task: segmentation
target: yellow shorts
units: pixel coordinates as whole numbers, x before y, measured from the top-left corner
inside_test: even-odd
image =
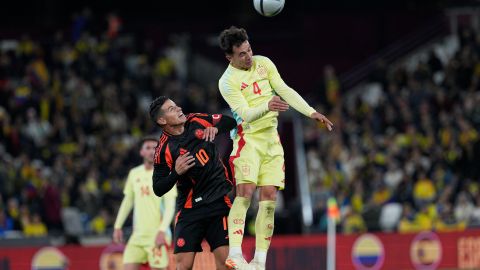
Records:
[[[135,243],[131,243],[129,242],[126,246],[123,255],[123,264],[142,264],[147,262],[151,268],[167,268],[169,260],[169,255],[165,246],[162,246],[159,250],[153,243],[150,245],[142,245]]]
[[[284,189],[285,183],[284,151],[276,128],[267,128],[255,133],[245,134],[239,131],[234,139],[234,143],[232,153],[230,157],[230,165],[237,184],[253,183],[259,186],[275,186],[282,190]]]

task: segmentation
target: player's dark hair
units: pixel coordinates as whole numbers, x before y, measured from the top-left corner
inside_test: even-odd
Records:
[[[159,96],[151,103],[149,109],[149,113],[151,120],[155,123],[157,123],[157,120],[162,114],[161,106],[166,102],[169,98],[165,96]]]
[[[139,143],[139,148],[141,149],[143,146],[145,142],[153,141],[158,143],[158,138],[156,136],[152,135],[149,135],[142,137]]]
[[[234,26],[231,26],[231,27],[222,31],[219,37],[219,41],[220,47],[226,54],[232,54],[233,52],[233,46],[237,47],[241,45],[241,44],[249,39],[246,30],[242,28],[238,28]]]

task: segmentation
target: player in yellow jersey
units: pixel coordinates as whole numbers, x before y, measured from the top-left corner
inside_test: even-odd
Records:
[[[115,243],[119,243],[123,242],[123,236],[122,227],[132,208],[134,209],[133,218],[133,231],[124,252],[123,259],[125,270],[138,270],[141,264],[148,262],[152,269],[166,269],[168,265],[168,260],[169,256],[167,251],[166,246],[171,244],[171,238],[170,225],[174,217],[175,205],[177,193],[176,188],[172,189],[162,197],[157,197],[154,193],[152,187],[152,180],[155,149],[158,143],[157,139],[153,137],[147,137],[142,140],[140,154],[144,161],[142,164],[130,170],[124,189],[124,197],[119,210],[114,227],[113,239]]]
[[[328,130],[332,130],[333,125],[328,119],[313,108],[295,91],[283,81],[273,62],[269,58],[258,55],[254,56],[245,30],[233,26],[220,33],[220,46],[230,63],[219,81],[219,88],[222,96],[229,105],[238,124],[236,132],[231,134],[234,144],[230,159],[230,163],[236,182],[236,197],[228,217],[229,245],[230,247],[226,265],[234,269],[265,269],[266,256],[273,233],[275,204],[277,191],[284,188],[285,175],[284,170],[284,154],[277,130],[277,118],[280,112],[288,110],[290,106],[306,116],[325,124]],[[256,248],[254,258],[248,265],[243,257],[241,247],[246,213],[250,205],[251,196],[259,186],[259,208],[255,222],[256,240]]]

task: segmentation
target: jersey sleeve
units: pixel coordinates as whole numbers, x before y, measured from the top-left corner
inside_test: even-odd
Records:
[[[131,170],[127,178],[124,190],[124,197],[123,199],[116,218],[114,226],[115,229],[119,229],[123,227],[123,225],[129,214],[133,208],[134,201],[134,197],[132,185],[132,180],[133,178]]]
[[[132,171],[130,171],[127,177],[127,179],[125,183],[124,189],[123,191],[124,195],[133,195],[134,190],[133,189],[132,185],[134,176]]]
[[[264,56],[264,62],[266,66],[268,71],[268,75],[270,83],[275,92],[281,97],[291,106],[296,110],[301,113],[308,117],[316,111],[316,110],[309,105],[297,92],[286,84],[281,77],[276,67],[272,61]]]
[[[175,184],[179,178],[174,166],[170,152],[168,143],[158,145],[155,153],[154,164],[154,170],[152,180],[152,187],[155,194],[160,197],[162,196],[172,189]]]
[[[222,78],[219,82],[219,86],[220,92],[222,96],[228,104],[232,110],[234,112],[240,116],[244,121],[248,122],[252,122],[260,118],[269,112],[268,106],[268,102],[263,103],[256,107],[249,107],[248,103],[242,94],[240,89],[237,89],[230,84],[227,80]]]
[[[188,116],[188,121],[195,122],[197,122],[206,128],[212,126],[217,128],[220,134],[221,133],[228,132],[234,128],[235,128],[237,124],[235,120],[231,117],[223,114],[202,114],[196,113],[198,114],[192,114]]]

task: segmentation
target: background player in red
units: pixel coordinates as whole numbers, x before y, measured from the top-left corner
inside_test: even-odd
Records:
[[[201,243],[205,238],[215,256],[217,269],[226,269],[225,262],[228,252],[228,235],[227,218],[231,204],[227,194],[232,190],[233,184],[228,178],[227,171],[221,160],[213,140],[218,132],[227,133],[237,125],[233,118],[219,114],[212,115],[204,114],[191,114],[187,116],[183,114],[182,109],[167,97],[161,96],[154,100],[150,106],[150,118],[162,128],[163,132],[156,150],[154,162],[153,189],[157,196],[161,196],[169,191],[177,183],[178,194],[177,201],[177,211],[174,238],[174,252],[178,270],[192,269],[196,252],[202,252]]]

